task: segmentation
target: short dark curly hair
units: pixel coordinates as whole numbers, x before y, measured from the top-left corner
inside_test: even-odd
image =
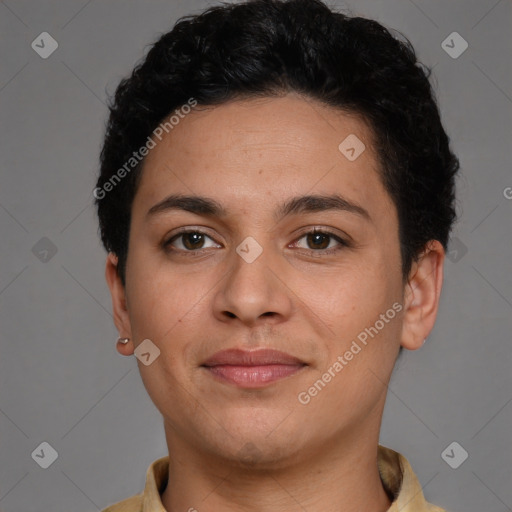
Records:
[[[110,114],[100,158],[101,168],[94,195],[98,212],[101,238],[106,249],[118,256],[118,273],[124,285],[132,203],[140,180],[143,158],[119,180],[121,169],[146,142],[157,126],[176,109],[193,98],[200,105],[218,105],[231,100],[282,95],[294,91],[343,112],[353,112],[361,116],[372,129],[383,182],[397,209],[403,277],[407,277],[412,264],[430,240],[439,240],[446,249],[451,227],[455,219],[455,177],[460,163],[450,148],[449,139],[442,125],[434,93],[429,80],[432,70],[419,62],[409,40],[397,32],[393,34],[376,21],[335,12],[320,0],[250,0],[241,3],[214,5],[198,15],[181,17],[171,31],[161,36],[128,78],[121,81],[109,106]]]

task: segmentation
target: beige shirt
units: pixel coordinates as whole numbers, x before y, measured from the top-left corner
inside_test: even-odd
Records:
[[[386,491],[395,498],[387,512],[447,512],[442,509],[426,502],[420,485],[407,459],[397,452],[383,446],[379,445],[378,450],[378,468]],[[145,489],[142,493],[105,508],[102,512],[166,512],[161,500],[161,494],[165,488],[168,478],[168,467],[169,457],[167,456],[153,462],[147,470]]]

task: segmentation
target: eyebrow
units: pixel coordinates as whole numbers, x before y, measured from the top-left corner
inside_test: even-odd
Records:
[[[371,221],[371,217],[366,209],[348,200],[337,194],[330,195],[307,195],[295,197],[288,200],[280,205],[277,210],[275,216],[276,221],[288,216],[304,213],[309,213],[334,210],[347,212],[358,215],[366,220]],[[228,212],[222,205],[213,199],[203,196],[174,194],[167,197],[150,208],[145,217],[151,217],[157,214],[172,210],[181,210],[209,217],[217,217],[222,218],[227,216]]]

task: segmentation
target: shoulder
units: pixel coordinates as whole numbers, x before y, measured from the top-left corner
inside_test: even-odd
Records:
[[[449,512],[446,510],[441,508],[430,503],[427,503],[428,511],[429,512]]]
[[[141,494],[138,494],[122,501],[109,506],[100,512],[142,512],[142,500],[143,498]]]

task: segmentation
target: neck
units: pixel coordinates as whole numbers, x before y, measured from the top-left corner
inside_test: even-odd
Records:
[[[391,504],[382,484],[377,464],[378,432],[377,437],[360,434],[344,442],[337,441],[323,450],[305,454],[301,451],[301,460],[296,459],[275,469],[263,468],[256,465],[252,468],[242,467],[235,462],[204,455],[182,443],[173,442],[172,436],[168,436],[169,454],[169,474],[167,486],[162,496],[162,502],[167,512],[189,511],[214,512],[221,510],[228,512],[283,512],[291,510],[307,510],[311,512],[355,512],[360,510],[387,511]]]

